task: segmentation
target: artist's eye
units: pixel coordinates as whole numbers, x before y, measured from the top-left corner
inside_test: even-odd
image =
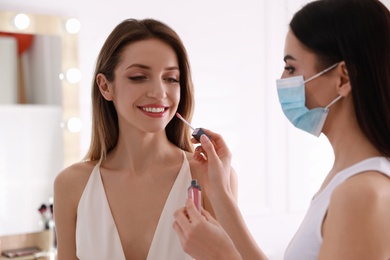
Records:
[[[290,66],[285,66],[284,69],[286,71],[288,71],[288,74],[291,75],[294,73],[295,69],[294,67]]]

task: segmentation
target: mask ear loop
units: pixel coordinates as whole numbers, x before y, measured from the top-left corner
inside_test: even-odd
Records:
[[[337,97],[324,108],[328,111],[330,106],[331,106],[343,97],[343,96],[340,95]]]
[[[328,68],[316,74],[308,79],[303,82],[306,83],[320,76],[334,68],[340,63],[338,62],[334,64]]]

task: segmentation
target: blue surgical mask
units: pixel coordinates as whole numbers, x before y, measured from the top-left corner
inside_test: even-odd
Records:
[[[328,115],[329,107],[339,100],[343,96],[339,96],[325,107],[309,109],[305,106],[305,83],[306,83],[318,77],[337,66],[338,62],[330,67],[309,78],[305,82],[303,76],[298,76],[281,79],[276,80],[279,101],[285,115],[294,126],[318,137],[321,132],[327,116]]]

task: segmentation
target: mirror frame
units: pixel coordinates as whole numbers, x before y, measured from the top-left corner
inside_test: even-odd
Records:
[[[16,27],[13,22],[15,16],[22,12],[8,11],[0,11],[0,31],[18,33],[50,35],[58,36],[61,38],[62,50],[61,58],[62,82],[61,84],[62,90],[63,124],[64,128],[63,134],[64,140],[64,168],[80,160],[80,133],[76,131],[76,133],[68,131],[66,125],[69,119],[74,117],[79,118],[80,116],[79,93],[79,83],[71,83],[67,81],[65,76],[67,71],[72,68],[78,68],[78,33],[69,33],[66,29],[66,21],[72,17],[53,16],[37,14],[25,13],[30,19],[30,25],[25,29],[21,30]]]

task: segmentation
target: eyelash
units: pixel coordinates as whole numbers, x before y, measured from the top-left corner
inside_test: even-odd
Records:
[[[180,81],[175,78],[168,78],[166,79],[168,82],[175,83],[180,83],[178,82]]]
[[[141,81],[146,79],[146,77],[144,76],[135,76],[133,77],[129,77],[130,80],[135,81]],[[174,78],[166,78],[163,80],[165,80],[171,83],[179,83],[180,81],[178,79]]]
[[[290,66],[286,66],[283,68],[287,71],[289,71],[289,75],[292,75],[294,73],[295,69],[294,67]]]
[[[135,81],[140,81],[146,79],[146,77],[144,76],[135,76],[133,77],[129,77],[130,80]]]

